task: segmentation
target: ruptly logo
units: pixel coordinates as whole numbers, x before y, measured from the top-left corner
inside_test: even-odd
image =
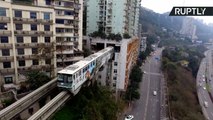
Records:
[[[213,16],[213,7],[173,7],[172,11],[170,12],[170,16]]]

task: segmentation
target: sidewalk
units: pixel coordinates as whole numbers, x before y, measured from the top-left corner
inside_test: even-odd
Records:
[[[124,118],[125,114],[126,114],[132,110],[132,105],[128,106],[127,104],[126,106],[123,111],[123,112],[118,115],[118,119],[116,120],[124,120]]]

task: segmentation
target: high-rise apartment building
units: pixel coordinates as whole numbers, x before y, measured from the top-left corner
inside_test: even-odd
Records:
[[[116,33],[124,34],[122,33],[127,33],[132,36],[134,36],[138,34],[138,29],[139,9],[141,0],[88,0],[87,3],[87,35],[96,31],[100,30],[100,29],[107,34],[111,33],[118,34]]]
[[[45,72],[52,77],[56,76],[57,70],[56,68],[61,68],[71,64],[83,58],[82,53],[82,5],[83,0],[69,0],[71,1],[63,0],[33,0],[30,2],[21,2],[17,0],[1,0],[0,3],[0,86],[13,87],[21,82],[26,80],[25,74],[29,71],[36,70],[41,70]]]
[[[129,34],[132,38],[124,38],[121,40],[115,40],[96,38],[89,37],[85,37],[87,40],[83,42],[90,44],[92,50],[102,49],[108,46],[114,46],[115,53],[114,58],[112,65],[105,69],[105,68],[99,73],[97,78],[101,84],[105,85],[109,85],[116,91],[126,91],[128,84],[130,71],[134,64],[136,63],[139,52],[140,44],[138,29],[139,27],[139,12],[140,4],[141,0],[87,0],[87,27],[86,31],[87,35],[88,35],[96,31],[100,31],[105,33],[107,35],[112,34],[116,34],[118,33],[122,35],[125,33]],[[109,67],[112,71],[107,70]],[[108,72],[106,76],[106,72]]]

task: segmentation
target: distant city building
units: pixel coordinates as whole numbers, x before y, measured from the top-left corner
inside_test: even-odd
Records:
[[[25,76],[27,72],[34,70],[39,70],[45,72],[52,77],[56,76],[57,70],[56,68],[63,67],[71,64],[83,58],[82,53],[82,10],[83,0],[68,1],[66,0],[34,0],[31,2],[26,2],[15,0],[13,2],[10,0],[0,0],[0,85],[9,88],[16,87],[20,82],[24,82],[27,78]]]
[[[147,47],[146,40],[147,42],[147,37],[143,37],[141,38],[140,49],[141,53],[142,52],[146,50],[146,45]]]
[[[122,34],[127,33],[131,36],[137,36],[138,33],[139,11],[141,0],[88,0],[87,3],[87,31],[86,29],[87,35],[96,31],[100,30],[107,34],[112,33],[116,34],[119,33],[122,35]]]
[[[193,20],[193,18],[185,18],[183,21],[182,27],[180,31],[181,34],[185,35],[185,36],[190,38],[192,41],[193,42],[194,42],[198,39],[196,35],[196,25],[194,25]]]

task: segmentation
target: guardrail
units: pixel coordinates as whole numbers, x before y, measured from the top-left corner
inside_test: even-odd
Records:
[[[37,89],[31,93],[22,98],[9,106],[4,109],[0,111],[0,120],[7,120],[11,119],[18,114],[31,105],[44,95],[50,91],[54,88],[55,88],[57,84],[56,84],[57,79],[55,77],[54,79]]]
[[[54,98],[43,107],[29,118],[28,120],[46,120],[56,111],[62,106],[64,105],[66,101],[70,98],[71,95],[66,91],[63,91],[60,93]]]

